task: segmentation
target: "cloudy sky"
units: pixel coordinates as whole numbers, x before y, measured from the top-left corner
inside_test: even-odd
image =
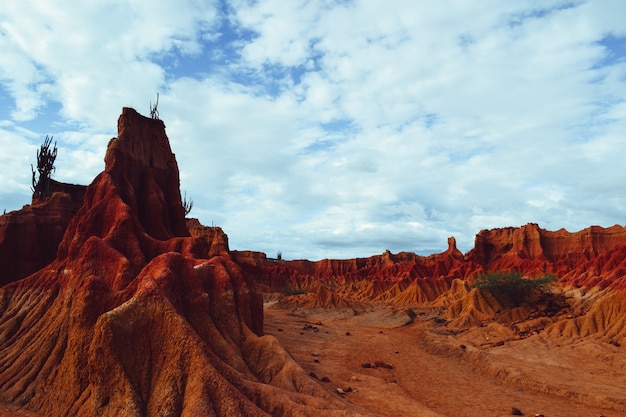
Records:
[[[293,0],[92,0],[24,0],[0,2],[0,209],[15,210],[30,202],[30,167],[46,134],[53,135],[58,145],[55,180],[87,185],[102,170],[107,141],[116,135],[116,122],[123,106],[132,107],[146,115],[159,92],[159,110],[181,171],[181,190],[195,202],[191,215],[206,225],[220,225],[229,236],[231,248],[262,251],[273,257],[281,250],[285,259],[360,258],[384,252],[412,251],[424,255],[445,251],[447,238],[454,235],[462,252],[472,248],[475,234],[482,229],[537,223],[545,229],[577,231],[591,225],[609,226],[626,222],[626,1],[491,0],[416,1],[412,0]]]

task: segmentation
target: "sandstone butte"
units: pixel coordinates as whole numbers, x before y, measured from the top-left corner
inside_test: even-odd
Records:
[[[202,226],[197,219],[185,219],[179,187],[179,170],[162,121],[144,117],[125,107],[118,121],[118,137],[111,140],[106,150],[105,170],[86,187],[55,182],[52,196],[0,217],[0,407],[6,415],[95,416],[329,416],[374,415],[363,409],[357,410],[306,372],[273,336],[264,335],[263,298],[277,300],[283,307],[312,309],[355,308],[377,303],[392,306],[425,306],[442,311],[450,329],[463,328],[495,318],[506,320],[502,305],[470,285],[478,272],[514,269],[531,278],[551,274],[557,277],[559,290],[593,297],[593,302],[543,327],[546,334],[603,338],[622,345],[626,343],[626,228],[617,225],[609,228],[593,226],[578,232],[548,231],[536,225],[479,231],[473,249],[463,255],[452,237],[445,252],[425,257],[406,252],[346,260],[290,261],[268,259],[264,253],[229,250],[227,236],[220,228]],[[508,314],[508,319],[530,314],[522,308]]]

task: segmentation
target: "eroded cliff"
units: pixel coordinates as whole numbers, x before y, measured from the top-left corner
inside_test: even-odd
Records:
[[[194,237],[189,234],[181,202],[177,164],[161,121],[144,117],[126,107],[118,121],[118,137],[111,140],[105,156],[106,168],[87,188],[82,206],[70,220],[54,259],[39,271],[0,289],[0,401],[43,415],[120,416],[166,415],[177,416],[286,416],[351,415],[340,406],[281,349],[272,337],[264,336],[262,299],[249,275],[232,261],[216,230],[211,233],[192,224]]]

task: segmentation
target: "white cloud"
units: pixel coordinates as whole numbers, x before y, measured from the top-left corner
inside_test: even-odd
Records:
[[[0,154],[0,182],[2,185],[2,191],[0,194],[0,209],[9,211],[19,208],[25,204],[29,204],[32,193],[30,188],[32,181],[31,165],[35,160],[37,147],[30,142],[36,135],[30,131],[16,126],[11,122],[3,120],[0,124],[0,147],[3,151]]]
[[[146,91],[154,95],[164,81],[164,71],[151,58],[175,49],[183,53],[196,53],[201,49],[198,34],[212,27],[215,16],[214,2],[197,2],[192,0],[181,2],[99,1],[78,3],[66,0],[45,1],[31,0],[18,3],[6,3],[0,19],[1,43],[10,46],[2,59],[11,62],[10,69],[3,71],[2,78],[6,80],[17,103],[16,116],[21,120],[33,118],[44,99],[62,103],[61,117],[100,128],[107,126],[108,120],[115,117],[122,105],[144,105]]]
[[[84,183],[101,169],[104,150],[122,106],[132,106],[145,113],[158,90],[161,94],[159,109],[181,169],[181,186],[195,202],[192,213],[206,224],[217,223],[229,234],[232,247],[305,258],[366,256],[388,250],[444,251],[447,237],[455,234],[462,250],[469,250],[479,229],[537,222],[544,227],[578,229],[594,224],[613,225],[625,217],[626,200],[621,193],[626,176],[620,160],[624,152],[626,58],[615,42],[624,42],[626,6],[618,1],[568,2],[500,1],[446,2],[424,5],[409,0],[387,3],[367,1],[230,1],[220,8],[213,3],[189,2],[93,2],[69,6],[59,1],[4,6],[0,16],[0,45],[6,53],[0,71],[0,81],[15,103],[11,119],[13,136],[22,122],[34,126],[53,102],[61,103],[60,120],[51,128],[40,125],[33,134],[54,133],[60,146],[57,178]],[[38,140],[28,136],[24,143],[31,147]]]

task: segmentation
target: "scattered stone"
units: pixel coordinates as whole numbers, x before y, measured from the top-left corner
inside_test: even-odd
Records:
[[[466,349],[466,345],[462,344],[461,343],[460,347],[463,351],[464,350]]]
[[[319,331],[319,329],[317,327],[310,324],[306,324],[303,328],[302,330],[310,331],[315,332],[315,333]]]
[[[389,363],[382,361],[376,361],[374,365],[377,367],[388,369],[393,369],[393,365]]]
[[[314,360],[315,363],[320,363],[320,360],[316,358]]]
[[[499,342],[495,342],[493,346],[496,347],[503,346],[505,344],[504,341],[497,341]]]
[[[337,393],[340,394],[346,394],[346,393],[343,389],[339,388],[336,388]]]
[[[313,372],[310,372],[309,375],[310,376],[315,379],[318,380],[319,380],[318,376]]]
[[[345,332],[346,336],[350,336],[351,335],[350,331],[347,331]]]
[[[512,407],[512,409],[511,414],[513,415],[522,416],[523,414],[521,410],[515,407]]]
[[[613,338],[609,340],[609,344],[610,344],[616,347],[620,347],[621,346],[619,342],[615,339],[614,340]]]
[[[330,381],[329,377],[325,376],[321,378],[320,381],[323,382],[330,382]]]
[[[382,334],[383,334],[383,331],[381,330],[377,333]]]
[[[535,413],[534,416],[537,417],[545,417],[543,414]]]
[[[366,363],[362,363],[362,367],[365,368],[372,368],[376,366],[372,366],[372,364],[368,362],[364,362]]]
[[[313,352],[312,355],[315,356],[319,356],[319,352]]]

